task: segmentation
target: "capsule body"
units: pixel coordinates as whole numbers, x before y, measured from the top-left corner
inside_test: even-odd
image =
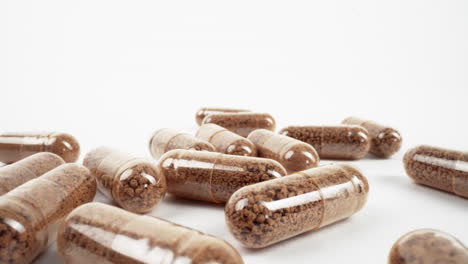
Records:
[[[468,263],[468,250],[462,243],[452,236],[440,231],[428,229],[419,229],[406,234],[399,239],[393,246],[390,252],[388,260],[388,264],[411,264],[415,263],[428,264],[464,264]]]
[[[60,220],[76,207],[93,199],[96,192],[96,183],[89,170],[79,164],[64,164],[52,170],[47,173],[20,186],[0,197],[0,263],[29,263],[44,250],[55,238],[56,227]]]
[[[12,163],[39,152],[51,152],[57,154],[66,162],[74,162],[79,158],[80,148],[78,141],[72,136],[65,133],[52,132],[48,133],[8,133],[0,134],[0,162],[8,163]]]
[[[27,157],[21,160],[9,165],[0,168],[0,196],[21,185],[33,179],[38,177],[47,172],[65,163],[62,158],[55,154],[48,152],[40,152]]]
[[[263,128],[272,131],[274,131],[276,127],[276,123],[274,119],[270,114],[265,113],[243,112],[238,113],[228,113],[210,114],[203,120],[202,124],[214,123],[244,137],[247,137],[249,133],[254,130]]]
[[[196,121],[198,125],[201,125],[204,118],[209,115],[211,114],[224,113],[231,113],[246,112],[250,112],[250,110],[241,109],[223,108],[214,108],[204,107],[206,108],[201,108],[197,111],[196,116]]]
[[[353,125],[358,125],[364,127],[368,132],[369,136],[371,140],[371,144],[369,152],[379,157],[384,158],[388,158],[400,150],[402,143],[402,138],[400,134],[396,129],[386,126],[382,125],[370,120],[366,120],[354,117],[350,117],[343,120],[342,124]]]
[[[186,149],[202,151],[209,151],[213,152],[216,151],[214,146],[208,142],[187,133],[181,132],[177,130],[168,128],[164,128],[156,131],[151,138],[149,144],[150,152],[153,158],[158,159],[165,153],[171,150],[176,149]]]
[[[257,148],[259,157],[261,157],[273,159],[277,161],[281,164],[290,172],[302,171],[313,167],[317,167],[319,162],[319,157],[315,149],[309,144],[287,136],[277,134],[268,130],[262,129],[258,129],[249,134],[248,139],[252,141]]]
[[[212,144],[218,152],[226,154],[244,156],[254,156],[257,154],[255,146],[251,141],[218,125],[214,124],[205,124],[200,126],[199,130],[197,132],[196,137],[197,137]]]
[[[403,159],[405,169],[409,177],[410,177],[417,183],[432,187],[438,189],[453,193],[462,197],[468,198],[468,153],[424,145],[422,145],[409,150],[408,150]]]
[[[174,150],[167,153],[160,159],[159,163],[168,183],[168,192],[180,197],[216,203],[221,203],[226,202],[235,191],[244,186],[272,179],[286,175],[286,171],[278,162],[268,159],[240,156],[228,155],[210,152],[201,152],[186,150]]]
[[[339,125],[337,126],[290,126],[285,128],[280,131],[281,134],[306,142],[314,147],[321,159],[331,159],[354,160],[361,159],[368,153],[370,146],[370,142],[367,131],[363,127],[352,125]]]
[[[130,213],[115,207],[99,203],[89,203],[78,208],[69,214],[60,228],[58,236],[58,252],[65,263],[75,264],[96,263],[123,263],[130,264],[153,263],[177,263],[206,264],[210,263],[237,264],[243,264],[242,258],[234,248],[223,240],[155,217]]]
[[[97,180],[99,190],[109,198],[114,200],[118,205],[127,210],[138,213],[143,213],[151,211],[164,197],[167,189],[166,180],[162,174],[158,166],[145,159],[134,157],[124,152],[105,147],[101,147],[92,151],[87,154],[83,163],[93,174]]]
[[[233,194],[227,203],[225,208],[226,222],[232,234],[245,246],[251,248],[262,248],[305,232],[315,230],[348,217],[362,208],[366,202],[369,186],[366,178],[354,167],[344,164],[338,164],[309,169],[277,179],[252,185],[242,188]]]

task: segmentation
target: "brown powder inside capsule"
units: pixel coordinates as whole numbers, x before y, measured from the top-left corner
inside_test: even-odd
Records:
[[[212,114],[208,116],[203,120],[203,124],[211,123],[216,124],[244,137],[248,137],[248,134],[254,130],[263,128],[271,131],[275,131],[276,125],[274,118],[270,114],[262,113],[244,112],[246,113],[230,113]]]
[[[246,112],[250,112],[250,110],[241,109],[223,108],[210,108],[206,107],[208,108],[202,108],[197,111],[196,116],[196,121],[198,125],[201,125],[204,118],[209,115],[212,114],[223,113],[227,113]]]
[[[247,156],[256,156],[256,148],[254,144],[249,140],[222,127],[218,125],[214,124],[204,124],[198,129],[196,136],[197,137],[210,143],[215,147],[218,152],[232,155]]]

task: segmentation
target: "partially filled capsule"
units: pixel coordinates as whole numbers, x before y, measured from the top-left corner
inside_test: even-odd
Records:
[[[243,112],[238,113],[228,113],[210,114],[203,120],[202,124],[214,123],[246,138],[251,131],[258,129],[266,129],[272,131],[274,131],[276,127],[276,123],[274,119],[270,114],[265,113]]]
[[[403,159],[405,169],[407,174],[417,183],[456,194],[462,197],[468,198],[468,152],[464,152],[423,145],[408,150]]]
[[[0,196],[19,186],[33,179],[38,177],[47,172],[65,163],[62,158],[55,154],[48,152],[43,152],[34,154],[12,164],[0,168]]]
[[[285,167],[290,172],[302,171],[313,167],[317,167],[319,162],[319,157],[315,149],[311,145],[290,137],[283,135],[277,134],[268,130],[262,129],[252,131],[247,138],[254,143],[258,151],[258,155],[261,157],[273,159],[277,161]]]
[[[196,113],[196,121],[198,125],[201,125],[204,118],[209,115],[211,114],[224,113],[231,113],[246,112],[250,112],[250,110],[241,109],[225,108],[214,108],[206,107],[204,108],[200,108]]]
[[[78,141],[72,136],[66,133],[53,132],[49,133],[6,133],[0,134],[0,162],[8,163],[12,163],[39,152],[51,152],[57,154],[66,162],[74,162],[79,158],[80,148]]]
[[[350,165],[338,164],[314,168],[289,175],[285,177],[252,185],[242,188],[233,194],[226,205],[225,210],[226,222],[233,236],[248,248],[262,248],[308,231],[312,231],[349,217],[361,209],[366,203],[369,186],[366,178],[355,168]]]
[[[127,210],[138,213],[145,213],[150,211],[164,198],[167,188],[166,181],[159,168],[150,161],[142,158],[135,157],[127,153],[105,147],[100,147],[88,153],[85,158],[83,163],[93,174],[97,180],[99,190],[107,197],[114,200],[118,205]]]
[[[371,140],[371,144],[369,152],[379,157],[387,158],[399,151],[401,147],[402,143],[402,138],[400,134],[396,129],[386,126],[382,125],[370,120],[366,120],[354,117],[350,117],[343,120],[342,124],[353,125],[358,125],[364,127],[368,132],[369,136]]]
[[[78,208],[69,214],[60,228],[58,236],[58,253],[65,263],[123,263],[130,264],[153,263],[162,263],[223,264],[242,264],[243,260],[239,254],[232,246],[222,239],[154,217],[134,214],[111,206],[99,203],[89,203]]]
[[[210,151],[212,152],[217,151],[213,145],[206,141],[196,137],[190,134],[173,129],[169,128],[165,128],[156,131],[152,136],[150,140],[149,145],[150,152],[153,158],[158,159],[165,153],[171,150],[176,149],[185,149],[203,151]]]
[[[56,227],[60,220],[76,207],[84,203],[90,202],[94,198],[96,191],[96,183],[89,170],[79,164],[64,164],[52,170],[47,173],[20,186],[0,197],[0,263],[13,263],[17,264],[30,263],[55,240]]]
[[[197,132],[196,137],[211,143],[215,147],[218,152],[232,155],[249,156],[254,156],[257,154],[255,146],[251,141],[220,126],[215,124],[205,124],[200,126],[199,130]]]
[[[460,264],[468,264],[468,249],[462,243],[452,236],[446,233],[440,231],[428,229],[419,229],[406,234],[399,239],[392,247],[388,259],[388,264]]]
[[[321,159],[357,160],[363,158],[368,153],[370,146],[370,140],[368,136],[368,132],[362,127],[353,125],[338,125],[336,126],[290,126],[282,129],[279,133],[305,142],[313,146],[319,155]]]
[[[277,162],[273,160],[260,158],[220,154],[220,153],[193,151],[187,150],[174,150],[167,153],[160,159],[159,164],[168,183],[168,192],[179,197],[216,203],[221,203],[226,202],[233,193],[240,188],[248,185],[277,178],[286,175],[285,169]]]

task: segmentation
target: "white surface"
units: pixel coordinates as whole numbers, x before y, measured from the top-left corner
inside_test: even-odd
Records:
[[[1,129],[12,131],[35,130],[56,130],[70,132],[80,140],[84,152],[99,145],[107,145],[148,157],[147,142],[149,134],[156,128],[171,127],[195,131],[194,115],[197,108],[203,106],[239,107],[268,112],[276,117],[279,128],[293,124],[334,124],[349,115],[361,116],[396,126],[404,136],[403,150],[390,160],[366,159],[355,163],[363,170],[371,185],[368,204],[362,211],[345,221],[262,250],[246,250],[227,232],[222,207],[167,197],[153,214],[226,239],[239,249],[248,264],[301,263],[384,263],[392,243],[405,232],[418,228],[436,228],[452,234],[468,244],[468,200],[413,184],[403,171],[401,159],[406,148],[422,143],[463,150],[468,150],[466,115],[468,92],[468,2],[464,0],[438,1],[314,1],[238,1],[230,3],[219,1],[11,1],[0,1],[0,53]],[[54,251],[50,249],[37,263],[58,263]]]

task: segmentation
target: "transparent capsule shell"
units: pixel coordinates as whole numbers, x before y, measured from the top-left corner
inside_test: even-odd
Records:
[[[321,159],[352,160],[357,160],[363,158],[368,153],[370,146],[370,141],[367,130],[362,127],[354,125],[337,125],[335,126],[290,126],[282,129],[279,133],[280,134],[288,136],[312,145]]]
[[[235,238],[248,248],[263,248],[308,231],[312,231],[347,218],[357,212],[366,204],[369,187],[367,180],[355,167],[345,164],[338,164],[334,165],[328,165],[299,172],[280,178],[244,187],[234,193],[226,204],[225,211],[226,221],[229,229]]]
[[[250,110],[241,109],[225,108],[216,108],[206,107],[204,108],[200,108],[196,113],[196,121],[198,125],[201,125],[204,118],[209,115],[211,114],[222,113],[229,113],[246,112],[250,112]]]
[[[212,144],[218,152],[231,155],[248,156],[256,156],[257,153],[255,145],[249,140],[218,125],[214,124],[205,124],[200,126],[199,130],[197,132],[196,137],[197,137]]]
[[[165,196],[167,189],[166,180],[159,167],[154,164],[150,161],[142,158],[135,157],[127,153],[105,147],[100,147],[88,153],[85,158],[83,163],[93,174],[97,180],[99,190],[107,197],[114,200],[118,205],[127,210],[138,213],[145,213],[151,211]]]
[[[464,152],[424,145],[420,145],[407,151],[403,159],[404,166],[407,174],[410,177],[417,183],[448,192],[452,193],[465,198],[468,198],[468,152]]]
[[[172,150],[164,155],[160,160],[159,164],[168,183],[168,192],[176,196],[191,199],[216,203],[225,203],[233,193],[240,188],[248,185],[277,178],[286,175],[285,169],[277,162],[273,160],[253,157],[237,156],[211,152],[204,152],[185,150]]]
[[[243,112],[238,113],[217,113],[208,115],[203,121],[202,124],[206,124],[211,123],[216,124],[244,137],[248,137],[246,136],[254,130],[259,129],[266,129],[272,131],[274,131],[276,127],[276,123],[274,119],[270,114],[265,113]]]

